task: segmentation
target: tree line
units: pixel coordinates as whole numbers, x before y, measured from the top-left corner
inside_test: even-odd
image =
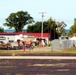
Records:
[[[5,20],[7,21],[2,25],[9,27],[9,29],[10,29],[14,28],[15,30],[15,32],[19,32],[23,31],[24,26],[28,25],[26,31],[26,32],[30,32],[37,33],[35,32],[40,33],[41,32],[42,22],[40,21],[35,22],[32,16],[26,11],[19,11],[15,13],[11,13]],[[67,26],[63,21],[59,22],[57,22],[51,18],[43,22],[43,32],[45,33],[49,33],[50,34],[50,38],[48,39],[56,39],[60,37],[62,35],[66,35],[65,28]],[[4,29],[2,28],[0,28],[0,32],[4,32]]]
[[[76,33],[76,18],[74,18],[74,23],[70,28],[68,35],[69,36],[71,37],[75,35],[73,34]]]

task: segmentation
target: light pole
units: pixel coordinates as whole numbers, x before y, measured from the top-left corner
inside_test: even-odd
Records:
[[[45,12],[40,12],[41,15],[42,13],[42,23],[41,34],[41,38],[43,38],[43,21],[44,13],[47,13]]]

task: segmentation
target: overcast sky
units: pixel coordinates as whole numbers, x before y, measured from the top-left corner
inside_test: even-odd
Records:
[[[5,22],[5,18],[7,18],[10,14],[10,13],[14,12],[21,11],[21,10],[26,11],[33,17],[36,22],[37,20],[40,21],[42,20],[41,14],[38,13],[42,12],[47,12],[45,13],[44,14],[44,20],[46,20],[50,18],[51,17],[57,21],[64,21],[67,25],[66,30],[68,28],[69,29],[72,24],[73,26],[74,20],[75,17],[76,19],[76,0],[0,0],[0,27],[3,27],[3,23]],[[7,27],[4,28],[7,29]]]

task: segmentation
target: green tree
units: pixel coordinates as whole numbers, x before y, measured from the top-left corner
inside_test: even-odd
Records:
[[[67,26],[66,25],[63,21],[61,22],[57,22],[51,18],[52,19],[48,19],[48,20],[43,22],[43,32],[49,33],[50,35],[49,39],[51,40],[55,39],[59,39],[57,38],[64,32],[65,34],[65,29],[63,29]],[[41,20],[40,22],[36,22],[36,23],[32,25],[28,25],[27,30],[25,31],[30,32],[38,32],[36,33],[41,32],[42,24]]]
[[[51,40],[55,38],[58,38],[56,30],[57,24],[56,26],[55,21],[51,20],[53,21],[48,20],[46,21],[44,21],[43,24],[43,32],[45,33],[49,33],[50,35]],[[35,32],[40,33],[42,28],[42,22],[41,21],[39,22],[34,23],[36,24],[30,25],[28,26],[26,31],[29,32]],[[50,22],[51,22],[51,23],[50,24]],[[52,32],[52,33],[51,34],[51,32]]]
[[[4,28],[0,27],[0,32],[4,32]]]
[[[6,23],[4,23],[4,26],[8,26],[10,29],[13,28],[14,28],[16,32],[22,31],[22,30],[24,27],[26,25],[33,22],[33,19],[30,15],[30,13],[29,15],[27,11],[23,12],[25,11],[19,11],[15,13],[11,13],[9,16],[9,17],[6,18]]]
[[[74,23],[70,28],[68,35],[72,37],[76,31],[76,18],[74,18]]]
[[[50,39],[49,37],[50,40],[57,39],[58,39],[58,33],[56,31],[57,26],[56,21],[51,18],[47,20],[49,27],[50,33],[49,31],[50,35]]]
[[[59,22],[57,22],[51,18],[47,20],[50,30],[50,40],[57,39],[62,35],[66,35],[65,28],[67,26],[63,21]]]
[[[42,26],[42,22],[41,21],[39,22],[34,23],[36,24],[30,25],[28,26],[26,30],[28,32],[32,32],[36,33],[34,32],[40,33],[41,31]],[[43,32],[48,32],[49,30],[48,31],[49,26],[48,28],[48,23],[45,21],[43,24]]]

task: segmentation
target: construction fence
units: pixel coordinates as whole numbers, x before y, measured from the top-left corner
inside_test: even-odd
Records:
[[[73,47],[73,42],[72,41],[67,39],[68,40],[62,40],[56,39],[52,41],[51,42],[51,50],[61,50]]]

